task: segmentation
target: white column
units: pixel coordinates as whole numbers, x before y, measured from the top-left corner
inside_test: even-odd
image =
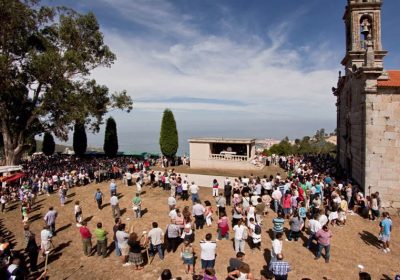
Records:
[[[251,145],[247,144],[247,160],[249,160],[250,156],[250,146]]]

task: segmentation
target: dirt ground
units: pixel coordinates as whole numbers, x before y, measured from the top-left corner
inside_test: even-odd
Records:
[[[132,266],[122,267],[121,262],[110,249],[110,254],[105,260],[98,256],[84,257],[82,250],[82,245],[78,229],[75,224],[73,209],[74,201],[79,199],[83,208],[84,218],[91,221],[87,224],[93,233],[97,222],[101,221],[107,231],[112,232],[113,221],[109,204],[108,181],[98,185],[93,184],[83,187],[76,187],[69,190],[67,204],[61,208],[57,195],[48,196],[42,195],[37,199],[38,203],[30,214],[31,228],[39,240],[40,231],[43,225],[43,218],[49,206],[54,205],[59,214],[56,226],[58,230],[57,235],[53,240],[55,248],[49,261],[48,274],[51,279],[157,279],[163,269],[170,268],[175,277],[180,276],[184,279],[190,279],[185,272],[178,252],[167,254],[163,262],[156,256],[152,264],[146,265],[145,269],[139,272],[134,271]],[[400,237],[398,233],[399,217],[393,217],[394,227],[392,239],[392,252],[385,254],[379,249],[378,234],[378,222],[372,222],[355,215],[348,217],[348,226],[334,228],[331,252],[331,262],[326,265],[322,259],[315,261],[313,253],[302,246],[307,235],[297,242],[290,242],[284,241],[283,249],[284,255],[291,265],[293,269],[288,279],[301,279],[305,277],[312,279],[358,279],[358,264],[364,265],[366,271],[372,274],[373,279],[394,279],[395,274],[400,272]],[[150,229],[152,220],[159,222],[161,228],[165,229],[168,219],[167,201],[168,193],[159,188],[155,189],[143,188],[143,203],[144,215],[142,219],[134,219],[130,205],[130,201],[134,195],[136,188],[127,188],[119,181],[118,193],[121,193],[120,205],[123,212],[122,219],[130,218],[134,226],[135,231],[139,233]],[[270,212],[263,227],[262,251],[252,252],[246,244],[246,261],[250,266],[256,278],[260,279],[260,273],[266,266],[270,254],[271,240],[267,232],[271,227],[271,220],[275,214]],[[3,227],[11,232],[10,238],[17,243],[15,248],[20,249],[22,245],[23,233],[19,207],[11,205],[12,210],[0,216]],[[218,279],[225,279],[228,260],[234,256],[232,241],[223,240],[218,242],[216,268]],[[216,226],[215,221],[212,227],[197,231],[194,246],[199,257],[199,242],[209,231],[216,237]],[[101,211],[97,210],[93,195],[98,186],[106,196],[105,200],[106,206]],[[203,201],[207,199],[211,201],[211,188],[201,188],[200,197]],[[179,201],[177,206],[181,207],[192,203]],[[196,271],[200,271],[200,263],[199,258],[196,262]],[[39,262],[43,269],[43,258],[39,257]]]

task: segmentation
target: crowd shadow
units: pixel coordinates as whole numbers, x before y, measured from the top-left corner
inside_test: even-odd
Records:
[[[71,227],[72,224],[70,223],[68,224],[63,226],[56,230],[56,233],[58,233],[70,227]]]
[[[91,219],[95,216],[91,215],[93,216],[86,217],[83,221],[87,223],[90,221],[91,221]]]
[[[143,208],[145,209],[141,210],[141,217],[143,217],[147,212],[148,214],[148,209],[147,208]]]
[[[65,197],[69,198],[73,197],[77,194],[76,193],[72,193],[70,194],[69,194]]]
[[[6,207],[7,212],[12,211],[18,208],[19,204],[18,203],[14,203],[14,204],[7,208]]]
[[[102,205],[101,208],[102,209],[106,208],[106,207],[110,206],[110,203],[106,203]]]
[[[382,278],[379,279],[382,280],[390,280],[394,278],[392,278],[386,274],[382,274]]]
[[[365,244],[376,247],[376,248],[380,248],[380,242],[378,238],[373,234],[370,232],[363,230],[360,234],[359,232],[360,237],[364,242]]]
[[[126,208],[124,208],[120,210],[120,216],[123,216],[126,212],[127,211]]]
[[[66,205],[72,203],[74,200],[68,200],[63,204]]]
[[[31,208],[30,212],[35,212],[41,209],[42,208],[42,204],[35,204],[34,207]]]
[[[41,213],[39,213],[34,215],[30,217],[29,218],[29,222],[31,223],[42,218],[42,217]]]

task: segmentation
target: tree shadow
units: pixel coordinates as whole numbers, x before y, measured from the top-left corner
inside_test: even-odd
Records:
[[[377,248],[381,248],[380,246],[380,242],[378,238],[373,234],[370,232],[363,230],[360,234],[359,232],[360,237],[364,242],[365,244],[376,247]]]
[[[56,230],[56,233],[58,233],[70,227],[71,227],[72,224],[70,223],[68,224],[63,226]]]

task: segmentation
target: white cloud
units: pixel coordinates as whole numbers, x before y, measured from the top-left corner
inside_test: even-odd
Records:
[[[149,99],[153,102],[136,102],[136,109],[159,109],[163,106],[183,110],[189,108],[193,110],[235,111],[244,113],[261,115],[265,117],[280,117],[284,116],[296,118],[315,116],[333,120],[335,116],[335,100],[330,91],[336,80],[336,69],[326,69],[323,64],[333,55],[325,44],[317,47],[304,46],[296,48],[290,48],[286,46],[290,21],[274,27],[268,33],[270,44],[251,33],[237,41],[222,35],[205,34],[196,28],[194,24],[190,24],[191,16],[179,14],[171,4],[163,1],[157,1],[101,0],[113,6],[122,17],[151,29],[156,33],[142,37],[130,36],[103,27],[106,42],[117,55],[118,60],[111,69],[99,69],[94,72],[94,77],[100,82],[109,86],[111,90],[127,90],[134,100]],[[165,104],[156,101],[166,97],[192,97],[227,100],[235,100],[247,105],[239,106],[231,105],[192,103]],[[173,43],[157,34],[167,34],[180,39]]]

